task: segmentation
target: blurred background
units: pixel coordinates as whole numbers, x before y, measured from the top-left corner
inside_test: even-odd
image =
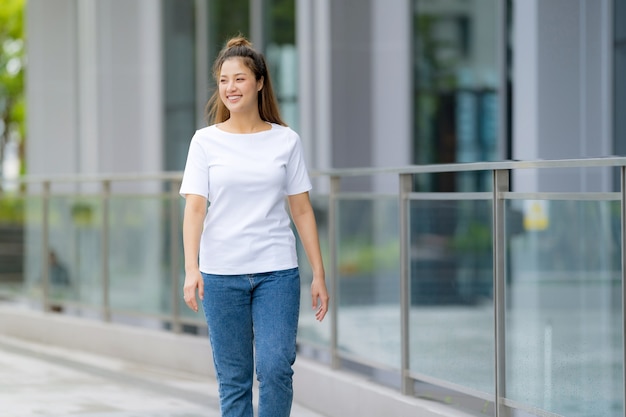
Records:
[[[210,65],[227,38],[241,32],[268,56],[284,118],[303,137],[311,169],[523,159],[593,157],[623,153],[625,124],[620,116],[624,105],[624,0],[581,1],[445,0],[352,0],[330,1],[294,0],[2,0],[1,17],[1,172],[5,181],[23,172],[32,175],[173,171],[182,169],[190,136],[196,128],[204,126],[203,109],[214,85]],[[437,190],[485,189],[482,179],[456,177],[421,182],[419,188]]]
[[[178,298],[182,274],[180,234],[182,203],[177,191],[190,140],[196,129],[206,126],[203,109],[214,88],[211,65],[226,39],[241,32],[267,57],[283,117],[301,136],[315,185],[313,195],[325,255],[338,302],[330,320],[319,327],[303,314],[298,338],[302,352],[323,361],[338,352],[368,377],[395,386],[385,370],[401,367],[401,235],[398,167],[467,163],[603,158],[626,154],[626,0],[0,0],[0,297],[47,310],[203,335],[203,320],[184,309]],[[506,202],[506,355],[507,402],[533,415],[622,416],[624,408],[621,213],[619,168],[573,167],[562,169],[513,169],[508,188],[518,194]],[[424,385],[451,387],[478,402],[470,407],[481,416],[481,399],[492,400],[495,388],[495,370],[493,259],[493,171],[479,164],[474,169],[412,175],[410,189],[414,193],[408,207],[410,286],[411,372],[426,396],[447,396]],[[335,190],[328,170],[364,168],[368,173],[344,176]]]

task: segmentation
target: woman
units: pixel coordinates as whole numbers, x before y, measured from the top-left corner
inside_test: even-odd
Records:
[[[285,205],[286,198],[294,222],[313,272],[311,295],[316,319],[322,321],[328,309],[328,298],[316,224],[308,193],[311,188],[303,157],[299,136],[281,120],[264,57],[242,36],[230,40],[217,57],[213,70],[218,87],[206,108],[213,124],[196,132],[191,141],[180,193],[186,198],[183,227],[185,267],[184,300],[192,310],[198,311],[196,292],[202,303],[209,329],[223,417],[253,417],[252,388],[254,366],[259,380],[259,417],[289,417],[292,400],[292,368],[296,354],[296,336],[299,312],[300,285],[294,235]]]

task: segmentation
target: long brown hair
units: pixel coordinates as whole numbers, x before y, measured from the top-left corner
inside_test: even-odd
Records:
[[[258,93],[258,108],[260,117],[264,121],[278,124],[286,126],[286,123],[282,120],[276,98],[273,89],[269,72],[264,56],[259,52],[252,48],[252,44],[244,37],[240,35],[232,38],[227,42],[225,47],[221,50],[216,59],[213,66],[213,77],[218,84],[222,65],[227,59],[236,58],[240,58],[244,64],[251,70],[257,81],[263,79],[263,87]],[[226,121],[230,116],[230,112],[219,97],[219,87],[216,89],[206,105],[205,111],[207,122],[215,124]]]

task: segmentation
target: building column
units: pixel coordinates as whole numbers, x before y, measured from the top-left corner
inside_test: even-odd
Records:
[[[371,165],[375,167],[396,167],[411,164],[413,135],[412,131],[413,103],[413,57],[411,48],[413,35],[412,27],[413,9],[413,2],[408,0],[398,0],[391,2],[387,0],[372,0],[371,24],[372,28],[371,37],[372,41],[370,61],[372,69],[371,74],[371,119],[363,122],[371,124]],[[374,191],[388,192],[399,188],[398,178],[391,176],[377,176],[373,182]]]
[[[332,118],[330,65],[331,38],[330,27],[331,17],[329,0],[297,0],[296,9],[296,25],[297,31],[296,38],[298,54],[299,87],[301,100],[299,100],[300,114],[300,133],[303,138],[308,155],[310,168],[319,169],[329,169],[332,165],[331,161],[330,148],[332,142],[331,128]]]
[[[26,14],[28,33],[27,51],[28,55],[28,70],[26,74],[28,117],[28,137],[26,141],[26,162],[29,175],[46,175],[72,173],[77,171],[80,157],[78,153],[78,98],[79,92],[76,80],[78,75],[77,52],[78,48],[77,31],[77,13],[75,0],[31,0],[26,3],[27,10]]]
[[[521,160],[580,158],[609,156],[613,153],[610,115],[612,107],[610,98],[611,82],[611,63],[608,43],[611,38],[610,0],[602,0],[597,2],[558,0],[547,2],[539,0],[515,0],[514,7],[513,113],[513,158]],[[514,190],[526,189],[572,191],[598,190],[609,191],[612,187],[612,179],[608,172],[587,169],[577,172],[578,181],[573,181],[571,172],[560,174],[552,173],[548,176],[541,172],[520,172],[515,175]]]
[[[98,9],[96,0],[82,0],[76,1],[77,21],[76,31],[77,47],[76,53],[77,59],[77,84],[78,96],[77,115],[76,119],[78,136],[77,145],[77,168],[76,173],[83,174],[90,174],[99,172],[98,146],[99,138],[98,126],[100,111],[98,103],[99,97],[98,73],[99,69],[98,60]]]

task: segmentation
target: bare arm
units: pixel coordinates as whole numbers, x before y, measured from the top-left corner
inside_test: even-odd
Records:
[[[206,198],[198,195],[188,194],[186,198],[183,223],[183,242],[185,266],[184,299],[188,307],[197,313],[198,305],[196,297],[196,290],[198,291],[198,295],[201,301],[204,295],[203,281],[199,270],[198,259],[200,242],[203,226],[203,222],[206,214],[207,202]]]
[[[329,298],[325,282],[325,273],[320,248],[316,222],[313,210],[310,201],[308,192],[299,194],[288,196],[288,201],[292,218],[297,230],[313,272],[313,280],[311,286],[312,307],[317,310],[315,314],[317,320],[322,321],[328,310],[328,304]]]

